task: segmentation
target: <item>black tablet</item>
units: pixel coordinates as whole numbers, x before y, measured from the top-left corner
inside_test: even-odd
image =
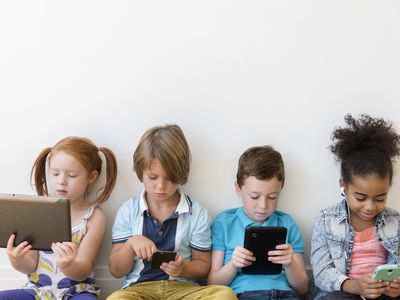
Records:
[[[246,274],[259,275],[270,275],[279,274],[282,270],[282,265],[273,263],[267,260],[269,250],[274,250],[277,245],[286,243],[286,239],[287,229],[284,227],[269,227],[255,226],[253,227],[247,227],[245,233],[244,248],[250,250],[256,258],[256,261],[250,266],[242,268],[242,272]]]
[[[16,237],[14,245],[15,246],[24,241],[28,241],[34,250],[51,250],[51,246],[52,242],[71,241],[71,229],[70,206],[69,201],[66,199],[43,196],[17,195],[13,194],[0,194],[0,247],[6,248],[8,240],[11,234],[15,233]]]

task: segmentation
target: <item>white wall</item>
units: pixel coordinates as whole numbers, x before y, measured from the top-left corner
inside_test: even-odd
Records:
[[[0,129],[1,135],[0,192],[33,193],[29,183],[29,171],[36,156],[44,147],[54,145],[60,138],[70,135],[88,136],[100,146],[108,146],[114,150],[119,162],[119,176],[115,191],[105,208],[108,223],[107,238],[97,263],[98,277],[105,295],[120,285],[108,275],[107,256],[110,246],[110,229],[117,209],[130,195],[140,192],[141,186],[132,170],[131,156],[141,135],[151,126],[166,123],[177,123],[183,128],[192,150],[193,160],[189,182],[184,190],[207,207],[213,216],[224,209],[240,205],[233,188],[238,156],[247,148],[254,145],[271,144],[283,154],[286,163],[287,181],[279,207],[293,215],[301,227],[308,259],[312,220],[318,210],[339,200],[338,167],[328,149],[332,128],[342,124],[345,113],[368,113],[390,119],[400,128],[400,17],[400,1],[250,1],[214,0],[206,1],[93,1],[0,1],[0,92],[1,106]],[[25,279],[11,270],[2,249],[0,256],[0,289],[15,287]],[[400,209],[400,175],[396,175],[391,193],[390,206]]]

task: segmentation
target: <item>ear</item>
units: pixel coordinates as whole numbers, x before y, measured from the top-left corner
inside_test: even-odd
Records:
[[[90,174],[89,172],[88,178],[89,184],[93,183],[98,177],[99,173],[97,170],[92,171]]]
[[[344,182],[343,178],[340,178],[339,180],[339,184],[340,188],[345,188],[346,186],[345,182]]]
[[[235,187],[236,193],[240,198],[242,194],[241,189],[237,182],[235,182]]]

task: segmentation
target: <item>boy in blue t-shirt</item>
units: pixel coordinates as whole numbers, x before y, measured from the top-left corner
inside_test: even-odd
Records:
[[[180,185],[186,183],[188,177],[191,157],[189,148],[181,128],[176,125],[166,125],[151,128],[143,135],[134,154],[134,168],[139,179],[143,182],[144,190],[141,194],[126,201],[118,211],[112,230],[112,247],[109,257],[109,264],[111,272],[114,276],[119,278],[125,276],[125,280],[121,289],[109,296],[108,300],[121,299],[200,299],[236,299],[235,295],[231,289],[223,286],[199,286],[195,281],[206,277],[210,269],[211,255],[210,218],[207,211],[180,190]],[[162,263],[159,269],[151,269],[151,260],[156,250],[173,251],[177,253],[175,260]]]
[[[208,284],[219,284],[231,287],[237,295],[239,300],[250,299],[300,299],[298,295],[304,295],[307,291],[308,279],[304,266],[304,248],[299,228],[293,219],[287,214],[276,210],[280,193],[283,187],[285,178],[283,161],[280,153],[269,146],[258,146],[249,149],[243,153],[239,160],[236,182],[236,191],[243,203],[243,207],[230,209],[219,214],[212,224],[212,264],[208,279]],[[287,228],[287,244],[277,245],[275,251],[269,251],[267,259],[272,262],[283,265],[283,271],[277,275],[250,275],[242,273],[241,269],[252,264],[255,259],[252,252],[242,247],[244,239],[245,228],[249,226],[283,226]]]

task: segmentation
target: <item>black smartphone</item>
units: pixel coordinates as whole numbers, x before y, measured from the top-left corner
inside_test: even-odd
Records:
[[[176,252],[174,251],[157,251],[153,253],[153,254],[151,262],[151,268],[154,269],[159,269],[161,264],[164,262],[167,262],[174,261],[176,256]]]
[[[282,265],[273,263],[267,260],[269,250],[274,250],[277,245],[286,243],[286,239],[287,229],[284,227],[274,226],[270,227],[264,226],[254,226],[252,227],[246,227],[245,234],[244,247],[252,252],[256,259],[250,266],[242,268],[242,272],[246,274],[261,274],[268,275],[279,274],[282,269]]]

